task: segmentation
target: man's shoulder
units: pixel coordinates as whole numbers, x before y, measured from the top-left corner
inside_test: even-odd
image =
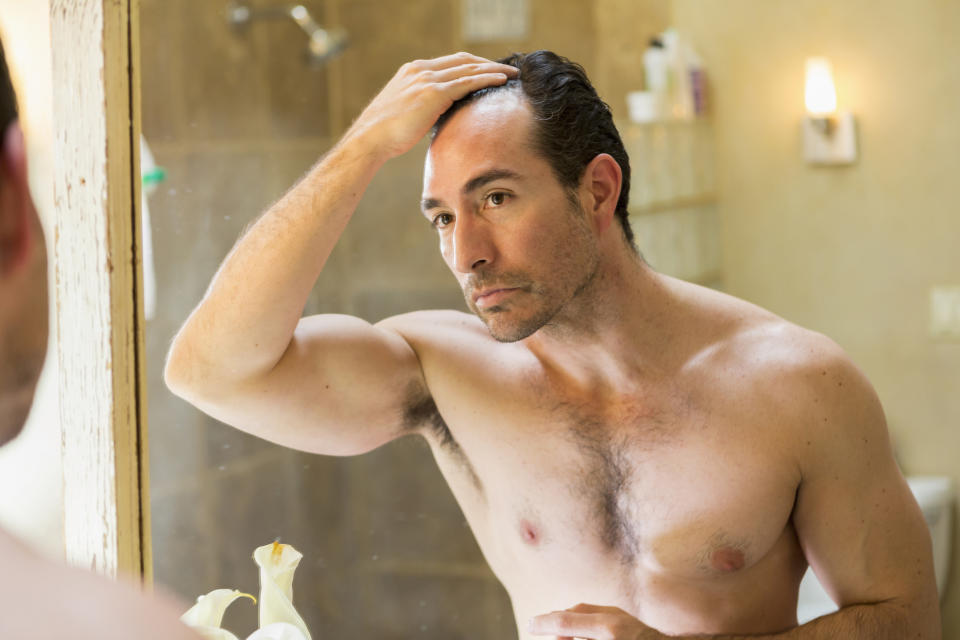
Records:
[[[749,396],[754,404],[766,398],[779,411],[789,406],[803,409],[810,404],[844,402],[852,395],[871,394],[872,388],[845,350],[834,340],[820,332],[802,327],[750,302],[716,291],[703,291],[698,289],[695,296],[698,322],[693,325],[697,336],[686,369],[697,373],[696,378],[703,384],[717,385],[729,397]]]
[[[731,363],[755,389],[768,391],[777,395],[785,394],[795,398],[798,393],[821,396],[833,386],[843,388],[843,379],[860,378],[865,382],[865,378],[842,347],[826,335],[772,315],[744,323],[733,330],[723,341],[721,349],[724,359]]]
[[[793,375],[806,375],[813,371],[848,366],[851,362],[849,356],[834,340],[819,332],[805,328],[771,314],[772,315],[744,323],[729,334],[726,346],[740,357],[747,366],[756,373],[764,376]]]
[[[686,364],[709,372],[718,369],[735,370],[742,375],[754,373],[768,374],[772,368],[782,370],[799,366],[805,362],[829,357],[828,353],[835,350],[836,345],[824,335],[801,327],[753,303],[723,292],[682,282],[678,288],[686,305],[678,323],[687,337],[688,348],[682,350],[689,359]]]
[[[718,361],[724,363],[729,371],[736,372],[736,397],[748,398],[755,410],[783,429],[802,435],[805,441],[813,435],[833,440],[843,432],[849,435],[863,430],[885,429],[876,393],[865,375],[841,346],[826,335],[800,326],[771,314],[756,321],[746,322],[725,339]],[[871,415],[873,424],[863,424],[861,417]]]
[[[694,360],[718,368],[734,369],[743,375],[779,378],[786,375],[802,375],[806,372],[847,366],[850,362],[849,357],[837,343],[825,335],[793,323],[754,303],[717,290],[681,283],[677,289],[688,303],[689,316],[693,319],[688,326],[688,332],[693,335]]]
[[[418,354],[425,350],[444,350],[452,348],[463,348],[471,344],[497,344],[490,335],[485,326],[475,315],[455,310],[421,310],[389,317],[377,323],[378,327],[395,332],[404,338]]]

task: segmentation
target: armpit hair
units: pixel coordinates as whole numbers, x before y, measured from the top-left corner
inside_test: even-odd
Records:
[[[456,440],[441,414],[431,394],[425,392],[417,385],[411,385],[407,395],[408,398],[403,411],[403,423],[405,431],[410,432],[424,428],[435,437],[441,448],[446,449],[452,457],[459,461],[477,488],[481,489],[481,482],[469,460]]]
[[[426,426],[435,435],[442,446],[447,447],[458,446],[441,415],[432,396],[428,393],[424,393],[415,385],[411,385],[404,409],[403,424],[406,431],[413,431]]]

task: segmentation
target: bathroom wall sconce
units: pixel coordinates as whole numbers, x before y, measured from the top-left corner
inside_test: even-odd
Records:
[[[807,115],[803,121],[804,156],[808,163],[826,165],[853,164],[857,158],[856,129],[853,115],[848,112],[838,112],[835,87],[830,62],[825,58],[809,58],[806,62],[805,100]]]

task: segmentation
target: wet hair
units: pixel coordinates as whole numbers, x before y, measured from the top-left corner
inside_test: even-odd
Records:
[[[548,162],[561,185],[571,193],[578,187],[586,167],[598,154],[607,153],[619,164],[622,174],[622,183],[616,210],[627,243],[637,252],[628,218],[630,175],[629,159],[618,131],[614,124],[610,108],[598,95],[582,66],[550,51],[540,50],[527,54],[515,53],[497,61],[519,69],[519,74],[502,85],[480,89],[455,102],[436,122],[431,132],[432,140],[450,118],[463,107],[487,95],[504,90],[520,90],[530,105],[534,121],[533,146]]]
[[[6,62],[2,41],[0,41],[0,136],[4,135],[7,128],[17,117],[17,103],[11,80]]]

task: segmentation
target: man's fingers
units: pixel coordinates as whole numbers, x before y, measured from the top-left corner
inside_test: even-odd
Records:
[[[435,82],[442,83],[451,81],[463,77],[485,74],[504,74],[508,76],[514,76],[519,71],[516,67],[488,61],[474,63],[464,64],[446,68],[441,70],[436,70],[431,72],[432,78]]]
[[[563,638],[585,638],[591,640],[615,640],[609,628],[605,621],[604,617],[595,613],[582,613],[570,611],[559,611],[534,617],[530,622],[528,629],[533,635],[551,635]]]
[[[579,613],[612,613],[621,614],[626,613],[618,607],[594,605],[585,603],[580,603],[566,610]]]
[[[491,62],[490,60],[465,52],[460,52],[428,60],[416,60],[410,64],[419,70],[439,70],[471,63],[482,63]]]
[[[449,98],[455,101],[472,92],[488,86],[495,86],[504,84],[507,80],[507,76],[500,73],[488,73],[477,75],[460,77],[440,85]]]

